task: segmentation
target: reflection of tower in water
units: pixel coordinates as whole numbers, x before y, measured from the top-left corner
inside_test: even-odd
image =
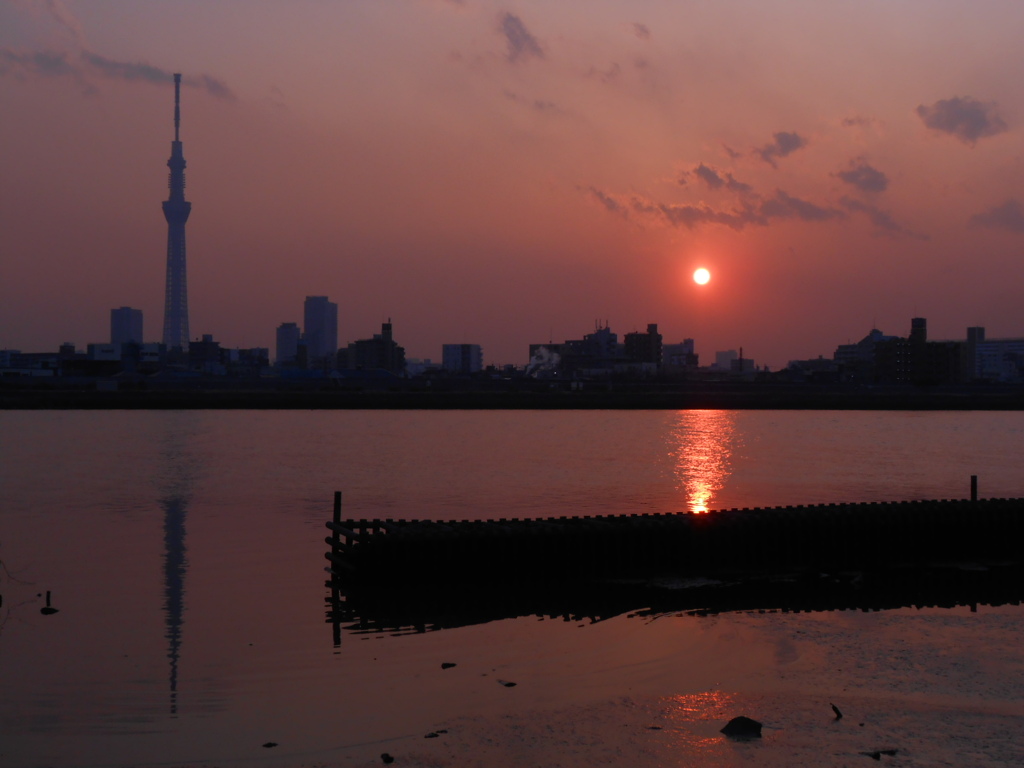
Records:
[[[715,496],[724,486],[731,472],[733,450],[737,438],[734,413],[720,410],[679,411],[672,435],[674,464],[678,490],[686,496],[687,510],[694,513],[708,512]]]
[[[186,412],[182,414],[165,414],[169,421],[161,443],[161,455],[163,479],[159,502],[163,512],[163,534],[164,546],[163,569],[163,605],[169,674],[170,714],[177,715],[178,676],[184,621],[185,577],[188,564],[186,553],[186,516],[198,464],[196,459],[189,450],[192,434],[192,416]]]
[[[184,581],[186,566],[185,527],[186,499],[180,496],[163,498],[164,518],[164,605],[166,631],[165,636],[168,642],[170,709],[172,715],[177,714],[177,682],[183,622],[184,594]]]

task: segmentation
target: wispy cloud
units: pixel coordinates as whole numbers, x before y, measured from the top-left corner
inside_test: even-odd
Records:
[[[23,53],[6,48],[0,48],[0,76],[11,72],[22,75],[31,74],[49,77],[72,76],[79,73],[78,67],[68,60],[68,55],[62,52],[38,51]]]
[[[1019,233],[1024,233],[1024,206],[1020,201],[1011,198],[999,205],[969,217],[969,226],[976,228],[982,228],[999,229]]]
[[[981,138],[997,135],[1006,131],[1008,126],[999,113],[997,104],[993,102],[982,102],[970,97],[955,97],[948,99],[940,100],[929,106],[919,105],[915,111],[927,127],[933,130],[951,135],[972,146]]]
[[[593,186],[585,188],[593,198],[609,212],[618,215],[628,218],[629,211],[626,205],[610,194]]]
[[[67,8],[60,0],[46,0],[45,6],[50,15],[57,23],[61,28],[68,32],[76,44],[85,47],[85,38],[83,28],[78,20]]]
[[[776,159],[783,158],[804,147],[808,144],[807,139],[794,132],[778,132],[773,135],[772,142],[754,150],[754,153],[767,163],[773,167],[777,167]]]
[[[848,170],[836,172],[836,176],[846,183],[864,192],[876,193],[885,191],[889,185],[889,180],[885,173],[873,167],[861,158],[850,161],[850,166]]]
[[[600,70],[592,66],[585,76],[589,78],[595,78],[606,84],[615,81],[621,75],[621,66],[617,63],[613,62],[606,70]]]
[[[544,59],[544,52],[536,38],[531,34],[519,17],[511,13],[507,12],[501,16],[499,23],[499,30],[506,40],[507,44],[507,60],[513,63],[533,57]]]
[[[876,233],[893,238],[905,237],[922,240],[929,240],[928,236],[911,231],[894,220],[891,214],[875,206],[866,203],[862,201],[844,196],[840,202],[847,210],[864,214],[876,229]]]
[[[146,63],[118,61],[87,50],[74,54],[52,51],[17,52],[7,48],[0,48],[0,76],[12,73],[18,76],[67,77],[77,79],[87,92],[95,92],[95,87],[89,83],[89,76],[100,76],[108,79],[155,84],[166,84],[172,80],[173,73]],[[227,100],[234,100],[234,94],[224,82],[210,75],[183,76],[183,84],[203,90],[215,97]]]
[[[770,198],[748,200],[739,206],[728,210],[715,208],[705,202],[676,204],[660,203],[635,196],[630,200],[630,206],[635,212],[657,217],[674,226],[693,229],[706,224],[719,224],[738,231],[750,226],[768,226],[772,220],[794,220],[816,223],[845,218],[846,214],[841,210],[822,206],[793,196],[782,190],[776,190]]]
[[[748,193],[752,191],[751,185],[736,180],[730,172],[724,172],[701,163],[692,172],[703,181],[712,190],[724,189],[741,193]]]
[[[639,23],[633,23],[633,32],[636,37],[642,40],[649,40],[651,36],[650,29],[645,24]]]
[[[503,94],[509,100],[525,106],[537,111],[547,113],[560,111],[558,105],[553,101],[536,98],[531,99],[509,90],[504,90]]]
[[[802,199],[792,196],[781,190],[776,190],[774,196],[763,201],[760,206],[760,214],[766,218],[778,218],[789,219],[793,218],[809,222],[819,222],[844,217],[842,211],[832,208],[823,207]]]
[[[164,84],[172,80],[172,72],[143,62],[124,61],[110,58],[90,49],[81,25],[73,13],[59,0],[45,0],[44,7],[59,29],[71,38],[69,50],[38,50],[20,51],[9,48],[0,48],[0,76],[11,74],[23,78],[34,76],[56,78],[73,78],[86,93],[94,93],[98,90],[89,78],[98,77],[129,82]],[[234,94],[224,82],[207,74],[183,76],[183,84],[203,90],[219,99],[234,100]]]

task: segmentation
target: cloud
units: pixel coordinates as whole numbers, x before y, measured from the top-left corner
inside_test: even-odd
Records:
[[[887,189],[889,180],[885,173],[874,168],[861,158],[851,161],[849,170],[837,172],[837,176],[843,181],[865,192],[882,192]]]
[[[172,81],[172,73],[154,66],[142,63],[117,61],[86,50],[74,56],[64,52],[41,51],[19,53],[3,47],[0,51],[0,76],[12,70],[21,75],[29,74],[45,77],[70,77],[78,79],[87,92],[94,92],[95,88],[87,82],[87,75],[99,75],[109,79],[156,84],[165,84]],[[203,90],[215,97],[227,100],[234,100],[234,95],[227,85],[218,79],[205,74],[183,77],[183,84]]]
[[[129,81],[140,80],[153,83],[165,83],[172,80],[172,73],[147,64],[123,62],[110,59],[84,50],[81,56],[84,61],[97,71],[107,77]]]
[[[1006,131],[1008,126],[999,114],[997,104],[993,102],[981,102],[970,97],[952,97],[954,98],[937,101],[932,106],[920,105],[916,108],[916,112],[928,128],[940,132],[949,134],[972,146],[981,138],[997,135]]]
[[[722,172],[701,163],[693,172],[696,176],[705,182],[710,189],[715,190],[723,188],[742,193],[747,193],[753,191],[750,185],[738,181],[728,172]]]
[[[689,229],[693,229],[700,224],[715,223],[724,225],[736,230],[740,230],[748,223],[742,215],[733,212],[717,211],[703,203],[698,205],[682,204],[658,204],[654,206],[642,205],[635,201],[634,207],[645,212],[657,212],[667,221],[674,226],[684,226]]]
[[[607,70],[601,71],[592,66],[586,74],[586,77],[599,79],[603,83],[609,83],[617,79],[621,73],[621,66],[617,63],[613,62]]]
[[[183,83],[190,86],[197,87],[205,91],[214,97],[230,101],[236,100],[234,94],[224,82],[205,74],[196,76],[187,76],[183,77]]]
[[[634,35],[641,40],[649,40],[651,36],[650,29],[645,24],[639,23],[633,23],[633,29]]]
[[[759,210],[762,216],[766,218],[795,218],[803,221],[817,222],[844,217],[843,212],[833,208],[825,208],[804,200],[792,196],[781,190],[776,190],[775,195],[761,203]]]
[[[47,10],[51,16],[57,23],[61,27],[70,34],[74,41],[80,46],[85,46],[85,37],[81,24],[77,19],[64,5],[60,0],[47,0],[45,4]]]
[[[499,31],[505,36],[508,46],[507,58],[510,62],[514,63],[522,59],[526,59],[532,56],[543,59],[544,53],[536,38],[528,31],[522,21],[516,16],[511,13],[506,12],[501,18],[499,25]]]
[[[1004,203],[977,214],[971,216],[968,223],[970,227],[981,228],[1000,229],[1018,233],[1024,233],[1024,206],[1017,199],[1007,199]]]
[[[505,90],[503,92],[505,97],[512,101],[526,106],[540,112],[555,112],[559,111],[559,107],[555,102],[539,99],[531,99],[524,97],[513,91]]]
[[[843,118],[840,124],[844,127],[868,127],[871,123],[871,119],[860,116],[853,116],[851,117]]]
[[[587,188],[590,193],[608,212],[628,218],[629,212],[627,207],[618,200],[609,194],[595,187],[591,186]]]
[[[19,53],[6,48],[0,48],[0,75],[12,70],[20,74],[33,74],[48,77],[71,76],[79,74],[78,66],[68,60],[67,54],[60,52],[39,51],[27,53]]]
[[[837,209],[823,207],[795,197],[777,189],[772,197],[758,201],[748,201],[739,207],[728,210],[717,209],[703,202],[696,204],[668,204],[649,201],[639,197],[633,197],[629,204],[635,212],[656,216],[676,227],[683,226],[691,230],[704,224],[719,224],[738,231],[748,226],[768,226],[773,219],[793,219],[814,223],[845,218],[845,213]]]
[[[776,160],[785,157],[807,145],[807,139],[794,132],[778,132],[773,135],[773,142],[754,150],[755,154],[771,166],[776,168]]]
[[[875,227],[879,234],[894,238],[901,237],[907,237],[922,240],[929,240],[928,236],[916,233],[904,227],[896,222],[889,213],[877,207],[852,198],[844,196],[839,202],[848,210],[865,214]]]

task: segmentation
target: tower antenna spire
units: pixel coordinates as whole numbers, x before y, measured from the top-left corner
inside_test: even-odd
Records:
[[[180,92],[181,74],[176,73],[173,75],[175,86],[175,97],[174,120],[174,125],[175,133],[174,140],[179,142],[180,112]]]

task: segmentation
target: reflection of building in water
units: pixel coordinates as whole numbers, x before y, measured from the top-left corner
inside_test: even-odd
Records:
[[[678,490],[686,496],[688,512],[707,513],[715,496],[724,486],[731,472],[731,459],[736,439],[735,414],[728,411],[714,410],[679,411],[672,439]]]

